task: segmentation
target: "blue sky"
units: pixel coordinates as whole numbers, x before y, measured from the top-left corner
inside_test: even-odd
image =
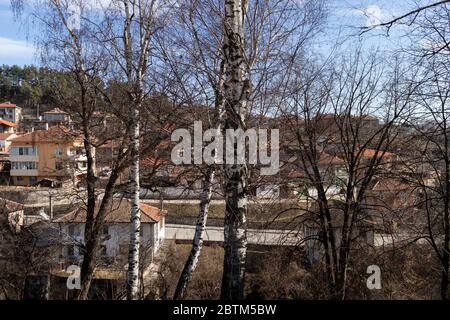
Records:
[[[358,27],[365,26],[385,20],[406,11],[412,7],[412,0],[357,0],[330,0],[330,15],[327,33],[327,38],[324,38],[322,44],[318,44],[320,47],[324,43],[331,43],[340,35],[356,34]],[[36,55],[34,51],[32,39],[27,40],[26,29],[21,23],[14,21],[9,0],[0,0],[0,64],[16,64],[20,65],[37,64]],[[382,36],[376,36],[377,32],[366,35],[360,40],[357,36],[351,38],[346,42],[349,49],[354,48],[353,41],[363,41],[365,45],[376,47],[389,48],[398,45],[398,37],[394,34],[389,38]]]
[[[9,0],[0,0],[0,65],[5,64],[13,65],[14,64],[22,65],[35,63],[33,46],[31,41],[27,41],[26,36],[26,31],[19,22],[14,21]]]

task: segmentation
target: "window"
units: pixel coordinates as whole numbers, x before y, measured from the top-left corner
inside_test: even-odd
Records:
[[[60,148],[59,146],[55,148],[54,152],[55,156],[62,156],[62,151],[61,146]]]
[[[38,163],[36,162],[12,162],[11,165],[11,169],[14,170],[37,170],[38,168]]]
[[[86,156],[86,152],[85,149],[81,148],[76,148],[73,152],[75,155],[80,156]]]
[[[56,162],[55,165],[55,169],[58,170],[63,170],[64,168],[64,166],[62,162]]]
[[[102,238],[103,242],[100,244],[99,249],[100,255],[104,257],[107,256],[107,250],[106,241],[109,240],[110,236],[109,235],[109,227],[105,225],[103,225],[101,230]]]
[[[105,225],[102,227],[102,233],[103,237],[108,238],[109,234],[109,227]]]
[[[11,150],[11,154],[14,155],[21,155],[30,156],[34,156],[38,155],[38,148],[36,147],[12,147]]]
[[[70,238],[69,241],[73,241],[75,239],[76,233],[76,227],[74,224],[70,224],[67,231]],[[67,256],[70,257],[74,257],[75,255],[75,246],[72,244],[66,246],[67,250]]]
[[[33,176],[29,177],[29,183],[32,185],[36,183],[37,183],[37,177]]]
[[[80,162],[79,163],[79,169],[86,169],[87,167],[87,163],[86,161],[82,161]]]
[[[69,236],[74,237],[75,233],[75,225],[72,224],[68,226],[68,232]]]
[[[67,256],[70,257],[74,257],[75,255],[75,250],[74,245],[68,245],[67,248]]]

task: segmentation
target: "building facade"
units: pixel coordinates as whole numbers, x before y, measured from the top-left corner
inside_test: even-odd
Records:
[[[9,156],[9,160],[11,164],[11,184],[22,186],[32,186],[44,179],[61,182],[71,180],[75,183],[78,178],[86,173],[87,160],[83,152],[83,143],[81,139],[75,136],[67,129],[63,127],[56,126],[48,129],[36,131],[19,136],[10,140],[11,142]]]
[[[9,102],[4,102],[6,103],[0,103],[0,118],[7,121],[14,123],[19,123],[22,117],[22,113],[21,108],[16,105]]]
[[[71,123],[71,119],[69,114],[66,112],[58,108],[56,108],[49,111],[45,112],[42,113],[42,121],[46,122],[50,124],[62,124],[67,125]]]
[[[130,221],[129,214],[131,210],[131,205],[128,199],[114,199],[107,209],[105,221],[101,231],[102,239],[100,250],[100,257],[103,261],[103,265],[109,268],[117,267],[122,270],[127,262],[130,236],[129,234],[130,226]],[[75,209],[54,219],[53,222],[59,226],[60,233],[62,238],[60,242],[63,244],[60,255],[64,261],[68,264],[80,262],[82,258],[81,246],[84,242],[84,234],[86,218],[86,212],[84,207]],[[140,204],[141,218],[141,244],[143,248],[143,254],[148,255],[147,262],[151,262],[153,256],[159,249],[165,236],[165,219],[166,211],[142,203]],[[100,206],[98,204],[94,213],[97,214]]]

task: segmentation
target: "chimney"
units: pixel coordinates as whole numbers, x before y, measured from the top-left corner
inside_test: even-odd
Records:
[[[49,210],[50,222],[54,221],[53,220],[53,202],[52,195],[50,195],[49,198]]]

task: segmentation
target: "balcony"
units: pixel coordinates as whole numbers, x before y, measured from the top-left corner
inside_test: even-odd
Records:
[[[38,176],[38,170],[36,169],[11,169],[10,174],[12,176]]]
[[[12,162],[38,162],[39,160],[39,156],[37,155],[16,155],[10,154],[9,156],[9,160]]]

